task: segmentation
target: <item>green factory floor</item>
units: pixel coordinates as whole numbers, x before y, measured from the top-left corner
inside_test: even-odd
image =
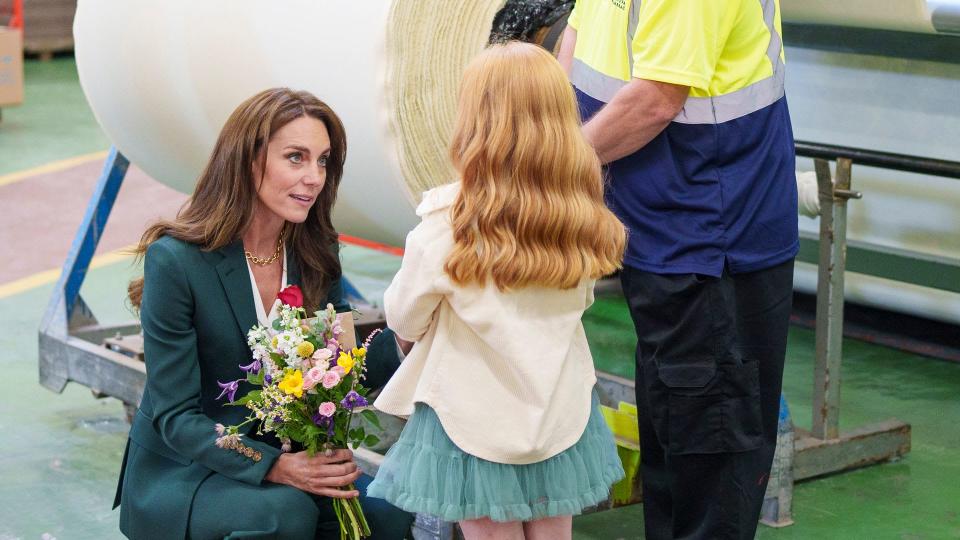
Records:
[[[109,139],[103,134],[87,104],[79,84],[75,63],[72,57],[59,57],[47,62],[29,61],[25,62],[25,99],[23,106],[4,108],[0,125],[0,176],[43,165],[55,161],[104,150],[110,146]]]
[[[794,525],[783,529],[759,528],[759,539],[937,539],[960,537],[960,365],[937,361],[847,339],[844,345],[842,426],[847,429],[894,416],[910,423],[913,429],[912,452],[903,460],[796,485],[794,497]],[[0,540],[37,539],[46,533],[61,540],[118,538],[118,513],[110,509],[127,428],[121,405],[114,399],[95,400],[88,389],[72,384],[59,396],[39,385],[37,371],[37,328],[53,287],[48,283],[5,293],[0,282],[0,371],[5,377],[0,412]],[[27,104],[5,111],[0,128],[0,185],[18,171],[105,149],[109,144],[83,100],[72,59],[64,58],[47,63],[27,62]],[[621,298],[602,296],[586,316],[586,327],[599,369],[631,378],[632,326]],[[811,411],[813,335],[808,329],[791,329],[784,387],[795,423],[809,427]],[[122,322],[132,317],[122,301],[126,282],[136,271],[127,260],[91,270],[81,294],[104,324]],[[574,538],[605,540],[642,538],[641,507],[637,506],[576,518]],[[397,258],[348,246],[344,252],[344,270],[365,294],[377,299],[398,265]],[[16,241],[0,234],[0,249]],[[0,208],[17,203],[0,198]]]
[[[759,539],[927,539],[960,538],[960,403],[960,365],[936,361],[854,341],[845,342],[842,426],[851,427],[893,416],[913,424],[913,451],[902,461],[799,484],[794,495],[794,525],[780,530],[760,527]],[[96,400],[87,389],[72,384],[59,396],[41,387],[37,381],[36,329],[53,287],[43,286],[0,300],[0,366],[7,379],[0,407],[0,502],[0,539],[35,538],[46,532],[58,538],[117,538],[117,513],[110,510],[126,429],[122,407],[114,399]],[[585,320],[599,368],[630,377],[631,325],[621,298],[600,298]],[[103,324],[122,322],[132,317],[122,301],[125,283],[136,272],[127,261],[91,271],[82,294]],[[809,426],[813,339],[811,331],[792,328],[784,388],[797,424]],[[604,540],[642,538],[641,508],[634,506],[575,519],[575,538]],[[344,250],[345,270],[365,294],[378,298],[397,262],[389,256],[349,247]]]

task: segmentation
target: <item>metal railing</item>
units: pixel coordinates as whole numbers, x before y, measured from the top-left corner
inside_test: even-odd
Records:
[[[960,258],[936,255],[855,240],[846,241],[846,270],[960,294]],[[796,141],[796,156],[818,159],[826,165],[826,161],[838,161],[838,176],[848,164],[920,174],[956,179],[960,179],[960,162],[921,157],[803,141]],[[797,260],[817,264],[820,256],[819,234],[801,232],[801,248]],[[856,193],[839,188],[833,191],[836,197],[851,197]]]
[[[803,141],[795,141],[796,155],[810,158],[832,160],[839,158],[846,158],[859,165],[951,178],[960,179],[960,162],[921,157],[856,148],[832,145]]]
[[[792,482],[839,472],[895,459],[909,452],[911,443],[911,425],[896,419],[889,419],[845,432],[840,430],[840,377],[842,358],[845,274],[848,270],[960,293],[960,260],[847,240],[847,205],[850,199],[860,199],[863,195],[851,187],[853,164],[863,166],[960,179],[960,163],[863,149],[796,141],[796,156],[813,158],[816,171],[820,209],[819,234],[801,231],[801,249],[798,259],[818,265],[816,327],[811,430],[794,429],[792,438],[778,439],[777,466],[787,473],[771,477],[761,521],[774,526],[783,526],[791,523]],[[830,161],[836,161],[835,172],[831,171]],[[780,445],[793,446],[788,450]]]

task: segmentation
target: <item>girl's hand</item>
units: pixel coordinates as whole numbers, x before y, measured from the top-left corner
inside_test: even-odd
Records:
[[[401,351],[404,356],[408,355],[414,344],[414,342],[404,340],[399,337],[395,335],[394,336],[397,343]]]
[[[321,453],[311,457],[305,452],[289,453],[281,454],[266,476],[266,480],[275,483],[288,485],[309,493],[335,498],[354,498],[359,496],[357,489],[348,491],[339,489],[356,481],[362,473],[353,460],[352,451],[345,449],[340,449],[327,456]]]

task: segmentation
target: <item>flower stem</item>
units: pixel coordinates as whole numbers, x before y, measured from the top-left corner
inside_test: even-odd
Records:
[[[371,530],[368,522],[365,517],[359,498],[356,498],[349,500],[348,505],[355,505],[355,513],[358,519],[362,538],[363,537],[367,537],[371,535]]]
[[[361,538],[356,516],[355,516],[351,507],[350,501],[343,501],[343,506],[344,514],[346,515],[349,526],[349,531],[351,540],[357,539]]]
[[[369,524],[365,517],[359,498],[347,499],[333,498],[333,506],[340,526],[341,540],[360,540],[371,535]],[[357,488],[352,484],[344,488],[344,490],[353,490]]]
[[[340,540],[347,540],[347,527],[343,520],[342,499],[333,499],[333,511],[337,516],[337,523],[340,527]]]

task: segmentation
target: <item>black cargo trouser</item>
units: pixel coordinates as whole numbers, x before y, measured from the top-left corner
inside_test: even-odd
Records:
[[[696,274],[661,275],[626,267],[620,276],[638,336],[636,386],[640,430],[644,513],[647,540],[676,539],[749,539],[754,537],[776,443],[780,395],[792,294],[793,260],[761,271],[733,274],[725,270],[720,279]]]

